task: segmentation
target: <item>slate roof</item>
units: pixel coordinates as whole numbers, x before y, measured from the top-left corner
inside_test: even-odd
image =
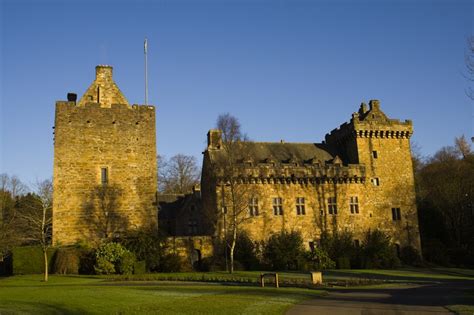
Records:
[[[291,161],[301,163],[307,163],[318,160],[322,162],[334,160],[335,155],[330,153],[330,149],[325,144],[309,143],[297,143],[275,142],[244,142],[240,158],[244,160],[252,159],[254,163],[265,163],[272,160],[283,163]],[[211,150],[209,151],[211,159],[216,159],[225,152],[222,150]]]

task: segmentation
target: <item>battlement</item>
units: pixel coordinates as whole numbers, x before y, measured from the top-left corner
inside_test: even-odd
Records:
[[[86,102],[81,106],[77,105],[76,102],[70,101],[56,101],[56,108],[96,108],[104,110],[123,110],[150,111],[155,111],[155,105],[143,105],[135,104],[131,106],[124,104],[111,104],[110,107],[102,107],[100,103],[92,102]]]
[[[366,179],[366,169],[364,164],[351,164],[347,165],[337,164],[332,164],[328,162],[323,164],[319,164],[294,166],[284,166],[284,164],[274,165],[270,166],[262,163],[252,166],[242,164],[236,171],[235,177],[242,183],[266,183],[270,184],[274,183],[287,184],[318,184],[326,182],[355,183],[364,183]],[[223,175],[222,170],[216,168],[216,174],[218,179]]]
[[[411,120],[400,121],[399,119],[392,119],[387,117],[380,107],[380,101],[376,100],[371,100],[369,103],[369,110],[364,102],[361,104],[358,112],[353,113],[351,120],[340,125],[340,127],[333,129],[330,133],[326,134],[325,139],[327,143],[345,141],[345,139],[352,137],[364,137],[387,138],[410,138],[413,132],[413,125]]]

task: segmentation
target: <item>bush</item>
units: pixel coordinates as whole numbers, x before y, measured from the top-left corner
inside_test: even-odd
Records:
[[[95,270],[94,266],[96,265],[96,254],[94,249],[86,248],[81,248],[81,254],[79,264],[79,274],[94,274]]]
[[[408,265],[420,267],[423,263],[420,255],[418,251],[414,247],[410,246],[406,246],[401,249],[400,256],[401,261],[405,264]]]
[[[129,251],[125,251],[120,259],[118,266],[118,273],[128,275],[133,274],[134,268],[134,267],[136,260],[135,255]]]
[[[96,261],[95,270],[96,273],[99,274],[115,274],[116,272],[115,266],[113,262],[110,261],[104,257],[98,257]]]
[[[173,272],[190,271],[190,266],[186,266],[182,258],[177,254],[168,254],[164,256],[163,255],[162,260],[160,266],[160,270],[158,271],[165,272]]]
[[[158,234],[154,229],[140,229],[138,230],[129,231],[117,241],[134,254],[138,260],[146,262],[146,269],[149,271],[159,271],[161,261],[165,255],[166,245],[166,239]]]
[[[236,242],[236,246],[234,252],[234,270],[255,270],[259,269],[260,265],[259,259],[257,257],[256,250],[256,246],[254,242],[250,238],[246,232],[240,232],[237,237]],[[235,263],[238,262],[239,266]]]
[[[135,262],[135,255],[118,243],[112,242],[102,244],[97,250],[95,254],[96,258],[96,264],[94,268],[96,273],[101,274],[112,274],[116,273],[125,274],[131,274],[133,271],[133,266]]]
[[[390,241],[390,237],[381,231],[377,230],[371,231],[370,230],[365,234],[365,238],[362,246],[361,253],[362,257],[363,267],[369,269],[376,268],[374,269],[393,268],[397,267],[401,264],[392,245]]]
[[[311,251],[309,251],[305,253],[305,257],[307,262],[307,266],[306,269],[311,270],[320,270],[331,269],[335,268],[335,262],[332,260],[324,249],[317,247],[316,247]]]
[[[63,248],[58,248],[55,256],[53,268],[53,273],[62,274],[79,274],[80,259],[81,253],[80,249],[72,247],[65,247]]]
[[[134,264],[133,269],[133,273],[136,274],[145,274],[146,272],[146,262],[144,261],[136,261]]]
[[[42,250],[40,246],[24,246],[20,247],[17,247],[12,250],[12,261],[13,273],[14,275],[23,274],[40,274],[44,272],[44,259]],[[54,255],[56,250],[55,248],[49,248],[48,251],[48,260],[49,272],[52,268]]]
[[[267,242],[265,244],[263,253],[264,259],[269,268],[273,270],[298,270],[304,263],[304,250],[302,237],[300,233],[296,231],[288,232],[284,231],[280,233],[271,235]]]
[[[198,271],[209,272],[224,271],[225,269],[225,262],[223,257],[218,257],[215,255],[216,256],[203,258],[201,261],[200,270]]]
[[[356,261],[356,249],[354,244],[353,237],[352,233],[345,231],[341,232],[333,231],[332,234],[325,232],[321,235],[321,246],[327,253],[330,259],[335,262],[336,268],[341,269],[351,269],[351,261]]]

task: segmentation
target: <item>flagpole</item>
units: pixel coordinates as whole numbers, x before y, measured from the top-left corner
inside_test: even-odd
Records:
[[[145,105],[148,105],[148,79],[147,62],[147,38],[145,38],[144,45],[145,64]]]

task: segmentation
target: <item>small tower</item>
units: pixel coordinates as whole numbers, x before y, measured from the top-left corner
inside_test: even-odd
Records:
[[[55,124],[54,165],[53,244],[72,244],[82,240],[93,242],[106,238],[114,237],[127,230],[144,227],[157,228],[157,218],[156,195],[157,187],[155,110],[154,106],[130,105],[114,81],[112,75],[113,71],[112,66],[96,66],[96,78],[78,102],[70,96],[67,101],[56,101]]]
[[[351,121],[334,130],[326,136],[326,143],[343,158],[346,164],[360,164],[365,166],[366,172],[365,176],[366,180],[365,189],[369,198],[367,206],[370,210],[371,219],[369,221],[371,226],[385,230],[391,234],[394,242],[403,246],[410,245],[420,250],[420,243],[416,202],[413,167],[411,155],[410,138],[414,132],[411,120],[401,121],[397,119],[391,119],[382,111],[378,100],[370,100],[368,109],[366,104],[362,103],[358,112],[353,114]]]

